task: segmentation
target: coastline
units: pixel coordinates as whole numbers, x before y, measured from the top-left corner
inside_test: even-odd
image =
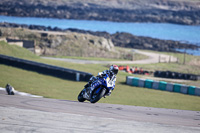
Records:
[[[127,1],[119,0],[114,0],[110,1],[104,0],[99,1],[85,0],[79,0],[67,1],[59,0],[55,1],[45,0],[39,0],[35,1],[31,0],[20,0],[22,1],[14,0],[0,0],[0,15],[13,16],[28,17],[55,18],[64,19],[87,20],[111,21],[116,22],[139,22],[139,23],[143,22],[164,23],[170,23],[188,25],[200,25],[200,1],[178,0],[155,0],[151,1],[147,0],[125,0]]]

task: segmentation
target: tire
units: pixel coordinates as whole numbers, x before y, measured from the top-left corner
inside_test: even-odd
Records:
[[[158,77],[159,73],[160,72],[156,71],[154,73],[154,77]]]
[[[83,94],[84,90],[83,90],[79,93],[78,98],[79,103],[80,102],[83,102],[87,99],[83,98]]]
[[[104,87],[98,94],[97,93],[95,97],[94,94],[95,91],[92,92],[90,100],[91,103],[95,103],[99,101],[105,94],[106,93],[106,89]]]

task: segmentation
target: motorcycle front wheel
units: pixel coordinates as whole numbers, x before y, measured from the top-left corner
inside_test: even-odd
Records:
[[[99,101],[105,94],[106,93],[106,89],[104,88],[102,89],[97,93],[96,94],[96,90],[93,91],[91,95],[90,101],[91,103],[95,103]]]
[[[86,100],[83,96],[84,92],[84,89],[79,93],[78,98],[79,103],[80,102],[84,102]]]

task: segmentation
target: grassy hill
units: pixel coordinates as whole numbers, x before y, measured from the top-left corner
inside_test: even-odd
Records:
[[[73,100],[77,101],[77,94],[81,91],[83,87],[86,82],[78,82],[65,80],[45,75],[34,72],[24,70],[0,64],[0,86],[3,87],[9,82],[16,90],[44,96],[44,97],[60,99]],[[131,75],[123,72],[119,72],[117,79],[116,87],[111,96],[104,99],[104,98],[99,101],[102,103],[106,103],[119,104],[141,106],[153,107],[164,108],[168,108],[190,110],[196,110],[200,111],[200,97],[180,94],[176,93],[172,93],[164,91],[155,90],[143,88],[129,86],[125,84],[126,76]],[[58,61],[54,61],[42,59],[34,55],[25,49],[15,46],[10,46],[6,43],[0,41],[0,54],[4,54],[8,55],[41,62],[60,66],[79,70],[89,72],[95,75],[100,71],[102,71],[109,68],[102,65],[88,64],[80,64],[70,63]]]
[[[33,53],[24,48],[17,46],[13,45],[9,45],[5,42],[4,41],[0,41],[0,54],[11,56],[12,56],[25,59],[37,59],[40,57],[35,55]]]
[[[2,34],[2,37],[17,38],[23,40],[34,40],[35,44],[35,46],[38,52],[37,53],[38,55],[49,56],[68,56],[89,57],[108,58],[117,59],[128,60],[132,60],[132,52],[126,50],[116,49],[115,48],[111,40],[103,37],[95,36],[93,35],[67,31],[68,32],[57,32],[49,31],[35,30],[31,30],[23,28],[10,28],[0,27],[0,30]],[[144,55],[142,58],[146,58]],[[138,58],[133,58],[136,59]]]

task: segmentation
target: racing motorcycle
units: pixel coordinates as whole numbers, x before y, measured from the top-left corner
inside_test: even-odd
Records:
[[[115,86],[115,80],[114,82],[115,77],[113,76],[111,80],[108,75],[108,74],[103,75],[105,76],[99,77],[94,81],[91,84],[91,86],[96,86],[98,87],[94,88],[92,92],[90,92],[90,87],[85,88],[79,93],[78,97],[78,101],[80,102],[84,102],[86,100],[90,101],[91,103],[95,103],[99,101],[102,97],[109,96],[111,92],[111,90],[113,90]]]

